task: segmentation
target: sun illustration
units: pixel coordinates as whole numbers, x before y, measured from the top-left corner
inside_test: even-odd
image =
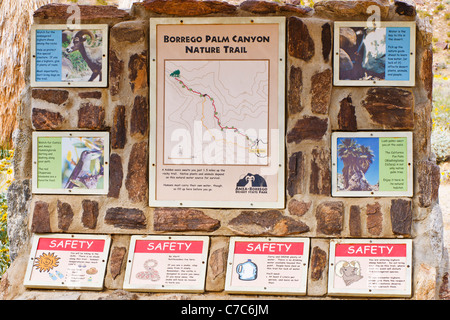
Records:
[[[43,253],[42,255],[35,259],[34,267],[41,272],[46,271],[44,272],[48,272],[59,265],[59,264],[58,260],[61,258],[52,253]]]

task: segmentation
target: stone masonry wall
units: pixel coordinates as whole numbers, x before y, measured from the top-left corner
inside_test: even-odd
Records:
[[[413,299],[439,299],[439,291],[446,266],[442,238],[442,221],[438,204],[439,170],[432,158],[430,148],[432,71],[431,28],[428,22],[416,17],[415,6],[408,1],[396,1],[392,5],[386,0],[327,1],[316,3],[314,9],[280,3],[247,0],[238,6],[218,1],[170,0],[153,0],[134,4],[130,13],[111,6],[81,6],[81,23],[107,23],[109,27],[109,84],[107,88],[27,88],[19,114],[20,124],[15,136],[16,152],[14,159],[16,179],[9,191],[11,252],[15,262],[2,280],[0,294],[5,299],[38,297],[52,292],[25,290],[22,285],[30,247],[30,235],[34,233],[69,233],[112,234],[112,242],[103,292],[96,293],[81,291],[63,293],[77,299],[94,299],[112,294],[122,287],[130,235],[142,234],[206,235],[211,237],[205,295],[208,299],[223,298],[229,236],[293,236],[312,238],[307,297],[327,297],[327,275],[329,240],[335,238],[413,238]],[[286,209],[272,210],[207,209],[189,208],[152,208],[148,206],[148,177],[149,135],[149,18],[170,16],[254,16],[287,16],[286,120]],[[367,9],[371,5],[379,6],[382,20],[417,21],[416,58],[416,87],[336,87],[332,86],[333,21],[364,21],[368,18]],[[414,150],[414,196],[410,198],[331,198],[331,132],[356,130],[401,130],[413,132]],[[108,196],[31,195],[31,133],[35,130],[89,130],[110,131],[110,181]],[[35,23],[46,24],[67,23],[67,5],[50,4],[40,8],[34,13]],[[154,300],[174,294],[144,295]],[[127,294],[128,298],[144,298],[142,294]]]

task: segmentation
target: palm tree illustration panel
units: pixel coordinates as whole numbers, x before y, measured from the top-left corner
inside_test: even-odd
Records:
[[[412,196],[412,171],[411,134],[406,132],[396,133],[380,132],[376,133],[333,133],[333,195],[346,196],[386,196],[399,194],[405,196]]]

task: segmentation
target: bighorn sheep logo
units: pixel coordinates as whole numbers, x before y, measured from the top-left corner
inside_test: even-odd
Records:
[[[102,47],[100,46],[95,47],[92,45],[96,42],[96,38],[93,33],[89,30],[80,30],[75,34],[71,40],[71,42],[65,51],[68,53],[79,51],[82,57],[86,62],[88,66],[91,70],[92,74],[88,81],[94,81],[98,76],[100,81],[102,81]],[[87,40],[88,36],[90,39],[89,46]]]
[[[346,286],[348,286],[355,282],[356,282],[363,278],[361,274],[361,268],[359,262],[355,261],[350,261],[350,262],[343,260],[342,260],[337,263],[335,267],[335,271],[336,275],[342,278]]]
[[[257,174],[253,174],[249,173],[248,174],[237,182],[237,187],[267,187],[267,184],[265,179],[261,176]]]

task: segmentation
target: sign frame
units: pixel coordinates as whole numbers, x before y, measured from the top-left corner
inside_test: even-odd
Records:
[[[278,117],[277,124],[278,132],[274,135],[268,133],[271,139],[277,141],[278,149],[274,148],[270,149],[272,155],[267,172],[275,173],[277,177],[276,190],[277,188],[277,201],[255,201],[206,200],[207,196],[200,200],[182,199],[184,200],[165,200],[157,199],[157,184],[156,180],[158,167],[160,165],[157,160],[157,147],[151,149],[149,158],[149,206],[154,207],[193,207],[216,208],[284,208],[285,204],[285,175],[284,171],[285,165],[285,119],[284,115],[285,111],[285,93],[286,31],[286,17],[211,17],[191,18],[179,17],[177,18],[150,18],[150,61],[149,65],[150,81],[150,120],[149,141],[153,146],[157,146],[157,132],[159,124],[157,120],[158,108],[157,88],[164,84],[157,84],[157,68],[158,62],[157,29],[158,25],[174,25],[178,26],[198,24],[205,25],[211,24],[218,25],[274,24],[278,24],[278,35],[279,39],[277,68],[278,72],[278,84],[276,89],[278,93],[277,101],[278,109]]]
[[[108,24],[33,24],[31,27],[31,33],[30,76],[30,83],[31,87],[108,87],[108,49],[109,41]],[[98,30],[102,30],[102,42],[101,46],[102,54],[102,62],[101,81],[36,81],[36,75],[37,69],[36,65],[37,61],[36,46],[36,30],[66,30],[71,31],[84,29]]]
[[[390,197],[394,196],[405,197],[412,197],[414,192],[413,187],[413,136],[412,132],[404,131],[392,131],[390,132],[374,131],[344,132],[341,131],[337,132],[333,132],[331,138],[332,160],[332,197]],[[406,178],[407,179],[406,183],[407,191],[379,191],[375,190],[367,191],[338,191],[338,158],[337,156],[338,152],[337,139],[339,138],[406,138],[407,149],[406,152],[406,163],[407,167]],[[378,169],[378,185],[380,180],[380,169]]]
[[[225,282],[225,292],[235,294],[244,294],[285,295],[307,295],[307,287],[309,267],[310,245],[311,241],[310,238],[286,237],[231,237],[230,239]],[[272,242],[276,243],[285,242],[291,242],[303,243],[303,254],[301,282],[301,287],[297,288],[274,287],[258,286],[253,287],[248,285],[238,286],[232,286],[232,277],[236,267],[234,263],[235,248],[237,242]]]
[[[58,289],[81,290],[102,290],[103,288],[106,271],[106,267],[108,262],[108,257],[110,249],[111,239],[111,235],[100,235],[78,234],[33,234],[32,246],[23,283],[25,287],[30,288]],[[30,279],[32,274],[35,257],[40,239],[45,239],[45,238],[68,239],[72,238],[77,239],[81,239],[104,240],[105,242],[104,248],[100,258],[102,261],[102,267],[98,278],[102,280],[98,282],[83,282],[82,285],[77,285],[67,284],[63,282],[53,283],[38,281],[34,281]]]
[[[32,193],[39,194],[90,194],[107,195],[109,188],[109,165],[110,149],[109,132],[95,131],[33,131],[32,136]],[[72,189],[56,188],[38,188],[38,165],[39,161],[38,156],[38,139],[43,137],[77,138],[102,138],[104,142],[103,163],[104,168],[103,173],[103,189],[74,188]]]
[[[416,50],[416,25],[415,21],[374,21],[370,20],[368,21],[338,21],[334,22],[334,47],[333,54],[334,58],[333,65],[333,85],[338,86],[409,86],[411,87],[415,85],[415,72]],[[374,28],[372,27],[381,28],[396,27],[409,28],[410,35],[409,40],[409,80],[365,80],[361,79],[347,80],[340,80],[340,63],[339,59],[340,39],[340,28],[346,27],[363,27]]]
[[[209,245],[210,240],[208,236],[183,236],[161,235],[133,235],[131,237],[128,252],[127,261],[123,285],[124,290],[140,292],[177,292],[200,293],[205,292],[207,265],[208,261]],[[132,273],[136,242],[140,240],[176,241],[199,241],[203,242],[202,247],[202,265],[200,268],[200,272],[199,279],[203,279],[202,286],[190,286],[161,284],[157,285],[148,285],[130,284],[131,274]]]
[[[356,296],[379,297],[402,297],[407,298],[411,297],[412,293],[412,246],[413,244],[412,239],[332,239],[330,243],[328,279],[328,294],[332,296]],[[353,288],[346,290],[334,288],[335,275],[334,274],[336,255],[335,256],[336,249],[337,244],[406,244],[406,269],[405,290],[370,289],[359,289]]]

